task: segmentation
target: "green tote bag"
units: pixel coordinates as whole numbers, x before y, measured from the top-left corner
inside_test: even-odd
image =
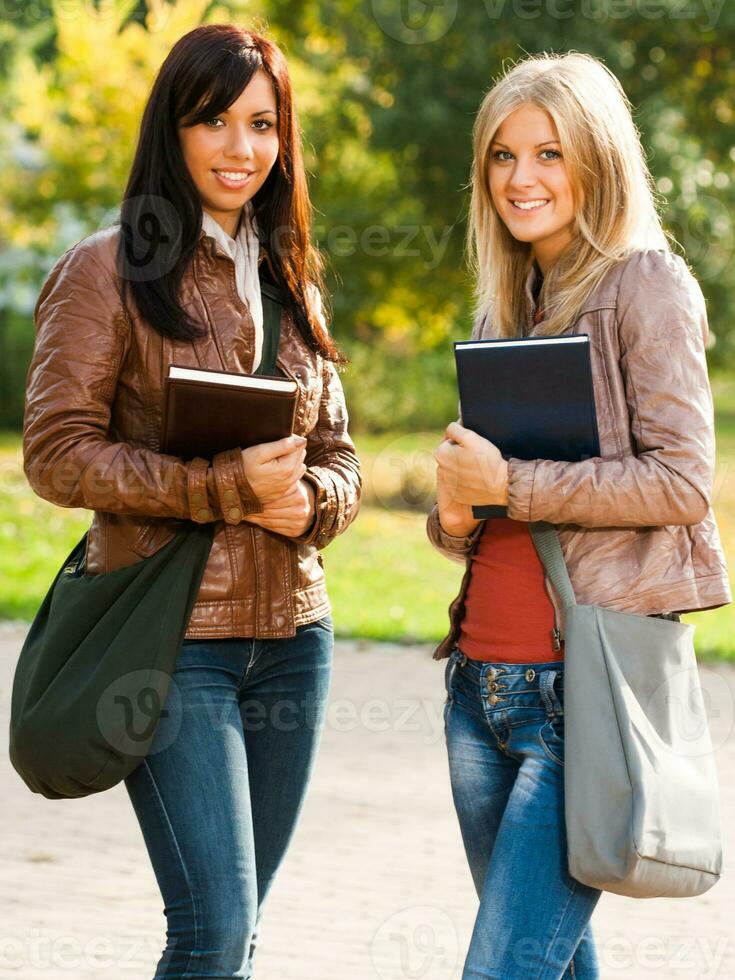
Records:
[[[154,555],[121,569],[91,576],[85,574],[86,533],[60,569],[30,628],[16,666],[11,702],[10,761],[31,790],[50,799],[82,797],[111,788],[131,773],[147,754],[163,711],[180,648],[206,566],[216,525],[185,522],[185,528]],[[264,318],[264,351],[258,373],[273,373],[279,348],[282,292],[271,284],[261,281]]]
[[[213,540],[214,523],[198,525],[188,521],[189,526],[153,555],[131,565],[107,573],[85,575],[86,532],[57,575],[34,620],[22,648],[15,672],[11,704],[10,735],[10,761],[31,790],[49,799],[78,798],[109,789],[130,774],[142,762],[152,742]]]

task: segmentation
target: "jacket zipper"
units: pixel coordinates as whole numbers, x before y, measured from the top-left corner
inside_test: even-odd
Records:
[[[546,573],[544,573],[544,585],[553,607],[554,611],[554,621],[555,625],[551,631],[552,643],[552,649],[556,652],[560,652],[563,635],[561,629],[561,613],[553,588],[548,580]]]

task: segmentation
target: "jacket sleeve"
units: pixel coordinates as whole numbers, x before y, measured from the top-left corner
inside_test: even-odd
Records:
[[[430,542],[440,553],[451,559],[461,563],[465,562],[484,526],[484,520],[467,536],[454,536],[446,532],[440,523],[438,507],[435,502],[427,518],[426,531]],[[480,338],[487,315],[481,314],[474,319],[470,340],[474,340]],[[458,402],[458,422],[462,424],[461,406]]]
[[[323,385],[317,422],[314,428],[307,436],[306,473],[304,477],[313,485],[315,493],[315,515],[312,525],[304,534],[291,540],[312,544],[318,549],[323,549],[352,523],[357,515],[361,501],[362,483],[360,463],[352,440],[348,432],[348,416],[342,384],[334,364],[330,361],[323,360]],[[321,300],[318,296],[317,307],[321,315]]]
[[[620,281],[616,311],[621,365],[634,453],[614,459],[596,458],[574,463],[543,460],[526,461],[509,459],[509,518],[526,521],[544,520],[554,524],[569,523],[590,527],[688,525],[703,521],[710,507],[714,470],[714,420],[705,351],[708,330],[705,303],[701,289],[679,255],[647,249],[629,260]]]
[[[55,264],[41,290],[34,312],[36,331],[34,351],[27,377],[23,430],[24,471],[36,494],[60,506],[87,508],[103,512],[187,519],[200,523],[221,519],[238,524],[245,514],[257,511],[261,506],[246,480],[239,449],[220,453],[211,462],[198,458],[188,462],[124,441],[113,441],[109,435],[110,420],[121,368],[130,345],[130,324],[119,294],[116,274],[101,263],[84,241],[66,252]]]

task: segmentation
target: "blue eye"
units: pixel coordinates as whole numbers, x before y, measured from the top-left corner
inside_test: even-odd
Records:
[[[497,150],[492,153],[492,157],[503,162],[507,162],[502,157],[503,154],[507,154],[510,158],[514,155],[509,151],[501,150]],[[540,156],[541,155],[548,153],[555,155],[552,158],[543,158],[547,160],[561,158],[561,152],[551,149],[541,150]]]

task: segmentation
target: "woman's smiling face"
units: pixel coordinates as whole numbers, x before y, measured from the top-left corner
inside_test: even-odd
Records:
[[[571,185],[563,159],[557,129],[549,113],[533,104],[524,104],[509,114],[498,128],[491,143],[488,161],[488,179],[491,198],[500,217],[514,238],[531,244],[534,257],[544,273],[573,237],[574,207]]]
[[[185,162],[200,195],[203,208],[232,236],[236,233],[243,205],[256,194],[265,181],[277,158],[279,145],[276,96],[270,77],[260,68],[237,99],[220,115],[191,127],[179,126],[180,143]]]

